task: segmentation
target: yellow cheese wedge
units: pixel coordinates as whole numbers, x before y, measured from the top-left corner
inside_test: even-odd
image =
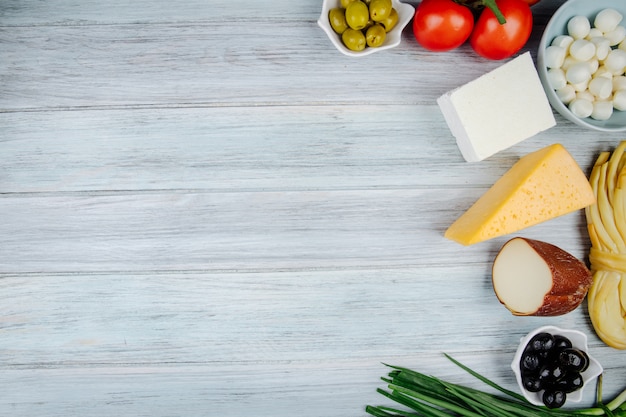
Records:
[[[465,245],[469,245],[518,231],[545,221],[586,207],[595,203],[595,196],[585,174],[564,147],[560,144],[553,144],[523,157],[508,171],[467,211],[450,226],[445,233],[445,237]]]

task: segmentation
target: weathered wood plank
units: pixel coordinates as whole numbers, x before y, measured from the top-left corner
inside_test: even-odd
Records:
[[[484,289],[489,285],[481,264],[447,267],[426,264],[416,267],[373,269],[279,270],[263,272],[246,271],[210,272],[55,274],[3,275],[0,285],[9,302],[1,306],[4,337],[0,342],[4,366],[18,368],[93,366],[97,364],[130,364],[195,363],[207,365],[213,363],[275,363],[339,360],[348,352],[351,359],[385,356],[390,342],[398,342],[392,354],[410,356],[416,348],[433,353],[445,350],[464,352],[477,350],[486,345],[495,350],[511,351],[529,322],[511,333],[498,333],[499,325],[486,323],[483,331],[460,346],[453,336],[457,334],[468,336],[475,331],[472,322],[490,316],[511,324],[525,320],[514,317],[495,301],[493,293]],[[449,308],[454,308],[458,326],[441,328],[431,324],[445,321]],[[449,287],[461,285],[466,288],[464,298],[450,299]],[[33,285],[40,288],[35,298],[29,290]],[[571,317],[580,320],[581,311]],[[475,305],[486,305],[477,312]]]
[[[314,22],[286,22],[264,21],[251,25],[246,23],[106,25],[78,26],[12,27],[0,28],[0,42],[3,59],[0,63],[0,112],[27,109],[117,106],[165,106],[176,104],[211,106],[256,105],[283,105],[339,103],[376,103],[387,104],[423,102],[435,98],[454,86],[471,79],[496,66],[492,61],[476,66],[477,59],[466,49],[454,53],[467,59],[432,62],[405,33],[405,46],[386,52],[386,59],[371,57],[350,60],[334,49]],[[447,71],[457,74],[454,78],[442,77]],[[390,73],[389,61],[397,62]]]
[[[202,270],[206,269],[249,270],[272,268],[352,268],[361,266],[416,265],[423,263],[446,265],[453,259],[460,264],[488,261],[492,251],[503,239],[467,248],[443,238],[443,231],[474,201],[461,198],[462,190],[401,189],[397,190],[361,190],[221,193],[159,193],[32,197],[8,196],[1,199],[0,244],[4,252],[0,260],[0,271],[13,273],[47,271]],[[535,227],[539,236],[547,234],[555,244],[562,243],[576,253],[588,245],[581,211]]]
[[[562,124],[478,164],[465,163],[437,106],[370,105],[304,106],[146,109],[0,113],[0,143],[3,159],[0,169],[0,193],[160,190],[169,189],[214,191],[263,191],[468,187],[468,197],[478,197],[472,188],[484,188],[490,185],[522,155],[556,141],[564,144],[584,169],[589,171],[599,151],[610,150],[621,137],[617,134],[602,134],[589,141],[589,133],[559,119]]]
[[[81,415],[76,411],[96,417],[120,414],[145,417],[178,416],[203,417],[209,415],[237,417],[250,412],[263,417],[293,415],[294,411],[304,417],[335,416],[351,416],[366,417],[365,404],[389,404],[374,390],[382,386],[378,380],[387,370],[375,360],[367,363],[351,360],[308,363],[291,362],[282,364],[270,363],[252,364],[166,365],[147,366],[130,364],[122,367],[103,367],[2,371],[12,382],[0,400],[0,407],[16,417],[28,417],[39,414],[54,417]],[[441,365],[441,355],[423,354],[422,360]],[[455,371],[456,381],[464,378]],[[439,376],[447,372],[440,369]]]
[[[136,24],[140,23],[203,22],[218,22],[223,21],[244,22],[253,25],[259,22],[268,21],[276,22],[293,20],[304,21],[320,14],[321,8],[321,1],[302,1],[276,0],[269,4],[244,0],[189,0],[184,3],[138,0],[131,3],[121,0],[115,0],[104,3],[96,0],[75,1],[65,0],[52,0],[43,2],[35,0],[4,0],[0,6],[0,26],[80,25],[96,25],[126,23]]]
[[[384,371],[380,361],[407,366],[458,382],[476,384],[474,380],[446,361],[440,353],[444,350],[507,387],[514,389],[512,373],[507,370],[520,336],[542,323],[544,319],[514,317],[495,301],[481,265],[441,267],[425,265],[419,268],[239,273],[105,274],[5,275],[0,278],[0,288],[8,301],[0,305],[2,376],[10,380],[0,401],[0,408],[22,416],[38,410],[52,416],[76,410],[98,416],[120,409],[136,415],[203,415],[220,410],[219,415],[235,415],[252,406],[259,415],[288,415],[303,404],[302,415],[358,415],[364,404],[381,401],[374,391]],[[602,355],[605,363],[605,395],[615,395],[617,387],[626,384],[621,353],[602,345],[592,334],[589,341],[594,353]],[[583,308],[555,320],[551,323],[590,331]],[[453,288],[464,288],[463,295],[454,295]],[[594,394],[590,389],[585,398],[588,403]]]
[[[53,0],[42,2],[35,0],[4,0],[0,6],[0,26],[84,25],[158,23],[180,23],[225,21],[254,23],[266,21],[312,21],[317,19],[321,11],[321,0],[295,2],[287,0],[275,0],[271,5],[243,0],[213,0],[209,2],[201,0],[187,0],[184,7],[175,2],[159,2],[144,0],[137,0],[131,4],[122,0],[114,0],[104,3],[94,0],[77,1],[63,0]],[[533,7],[533,11],[537,33],[560,4],[560,1],[544,1]],[[417,6],[420,0],[407,0],[402,2]]]

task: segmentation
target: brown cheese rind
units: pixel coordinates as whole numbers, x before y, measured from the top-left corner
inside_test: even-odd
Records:
[[[525,238],[518,237],[513,239],[523,239],[540,257],[544,259],[551,272],[552,278],[552,287],[544,297],[543,303],[537,311],[527,313],[510,310],[512,314],[519,316],[556,316],[568,313],[577,308],[583,301],[592,283],[592,273],[582,261],[555,245],[546,242]],[[500,300],[501,304],[507,305]]]
[[[552,316],[565,314],[577,308],[583,301],[592,283],[592,273],[583,262],[569,253],[554,245],[548,243],[530,239],[525,239],[533,249],[545,259],[550,259],[552,263],[548,263],[553,273],[553,286],[550,292],[544,297],[544,305],[534,314],[540,316]]]

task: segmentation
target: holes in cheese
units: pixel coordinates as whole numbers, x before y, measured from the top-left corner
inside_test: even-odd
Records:
[[[460,217],[446,230],[445,237],[465,245],[473,244],[515,232],[542,222],[586,207],[595,203],[595,197],[587,178],[574,159],[561,144],[554,144],[524,156],[508,171]]]
[[[553,316],[565,314],[580,306],[592,283],[592,274],[583,262],[567,252],[554,245],[545,242],[518,237],[508,241],[501,249],[493,262],[492,281],[494,290],[500,302],[515,315],[524,316]]]

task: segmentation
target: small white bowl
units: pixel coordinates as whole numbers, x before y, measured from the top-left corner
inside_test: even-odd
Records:
[[[611,117],[607,120],[595,120],[589,117],[585,118],[580,118],[573,114],[569,109],[559,98],[547,79],[547,69],[545,65],[545,51],[556,36],[567,34],[567,22],[574,16],[580,15],[588,17],[592,24],[597,13],[604,9],[609,8],[617,10],[625,17],[619,25],[626,26],[626,2],[611,0],[568,0],[558,8],[549,21],[543,33],[539,46],[537,56],[537,70],[550,103],[555,110],[568,120],[580,126],[598,131],[609,132],[617,132],[626,131],[626,111],[614,111]]]
[[[561,335],[568,338],[572,343],[573,347],[583,350],[589,357],[589,366],[581,375],[583,379],[583,386],[578,390],[567,395],[567,402],[581,402],[583,395],[583,391],[586,385],[598,377],[604,371],[599,362],[589,355],[587,343],[587,336],[583,333],[579,331],[562,329],[554,326],[544,326],[534,330],[520,340],[520,344],[510,366],[515,374],[517,382],[525,398],[531,403],[535,405],[543,406],[542,395],[543,391],[537,392],[531,392],[526,390],[523,385],[520,364],[521,357],[528,342],[538,333],[546,332],[555,335]]]
[[[396,47],[400,44],[403,30],[412,19],[416,10],[412,5],[400,2],[399,0],[392,0],[392,5],[398,13],[398,21],[395,27],[391,31],[386,34],[385,40],[381,46],[377,47],[367,47],[361,51],[353,51],[347,48],[343,43],[340,37],[332,28],[329,21],[329,11],[333,8],[341,6],[340,0],[324,0],[321,13],[317,23],[326,33],[328,37],[336,48],[345,55],[353,57],[365,56],[380,51]]]

